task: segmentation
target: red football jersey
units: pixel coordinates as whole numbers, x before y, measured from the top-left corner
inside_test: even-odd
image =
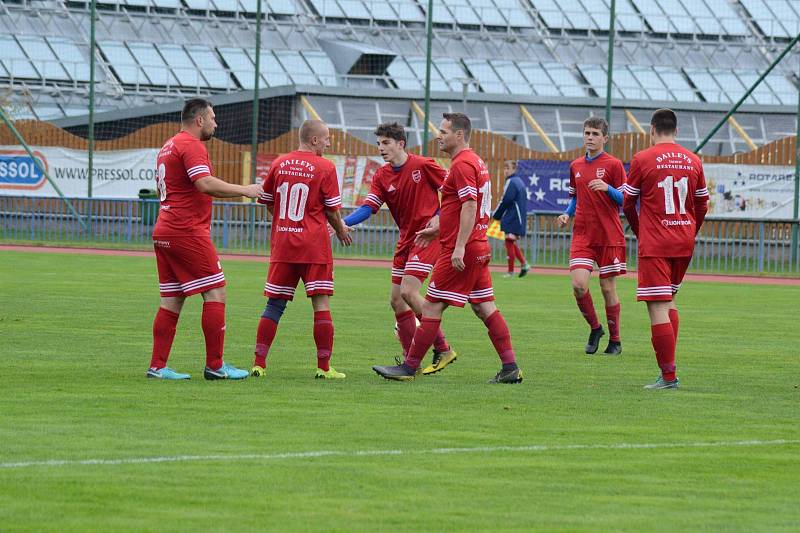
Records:
[[[396,170],[390,163],[385,164],[375,173],[370,191],[364,202],[376,213],[385,202],[400,230],[400,236],[397,245],[399,249],[413,242],[416,236],[416,232],[422,230],[439,208],[438,190],[442,185],[446,172],[432,159],[409,153],[406,163]]]
[[[209,236],[212,210],[212,197],[199,191],[193,183],[198,179],[212,175],[212,168],[204,143],[189,133],[182,131],[167,141],[158,154],[156,179],[160,202],[160,212],[153,232],[153,236]]]
[[[324,210],[337,210],[341,205],[340,191],[335,167],[332,162],[311,152],[293,151],[274,160],[263,184],[263,191],[257,202],[273,206],[270,262],[317,264],[332,264],[332,253]]]
[[[440,242],[443,249],[452,251],[455,246],[460,224],[461,204],[469,200],[477,200],[477,207],[475,224],[466,244],[475,241],[487,241],[486,233],[491,215],[491,186],[488,168],[481,158],[472,149],[464,149],[456,155],[441,187]]]
[[[569,195],[578,197],[574,219],[573,236],[593,246],[625,246],[625,240],[619,214],[620,206],[610,198],[606,191],[593,191],[587,186],[593,179],[601,179],[610,186],[619,189],[625,184],[625,170],[621,161],[604,152],[590,161],[584,156],[573,161],[570,166],[570,178]]]
[[[693,254],[696,230],[695,207],[698,202],[706,202],[709,197],[701,161],[696,155],[678,144],[662,143],[637,153],[631,163],[625,194],[633,199],[639,198],[640,206],[639,213],[638,256],[643,257],[687,257]]]

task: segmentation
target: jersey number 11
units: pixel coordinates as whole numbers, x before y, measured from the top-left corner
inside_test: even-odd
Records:
[[[678,194],[679,212],[682,215],[686,214],[685,204],[688,192],[688,177],[683,177],[675,182],[673,176],[666,176],[664,180],[658,182],[658,187],[663,189],[664,193],[665,211],[667,215],[675,214],[676,209],[673,192],[673,188],[677,189]]]

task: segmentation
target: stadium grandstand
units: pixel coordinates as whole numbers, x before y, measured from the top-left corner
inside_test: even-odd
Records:
[[[490,130],[534,151],[566,151],[581,146],[581,123],[589,113],[602,114],[606,92],[610,0],[438,0],[434,1],[430,114],[466,109],[478,129]],[[422,144],[426,49],[426,2],[413,0],[271,0],[263,3],[259,91],[270,126],[259,130],[259,141],[269,140],[296,127],[302,120],[315,113],[336,128],[371,143],[375,123],[398,119],[411,130],[411,146]],[[653,109],[668,105],[684,113],[679,141],[695,146],[800,31],[800,3],[788,0],[616,0],[612,130],[639,132]],[[255,81],[257,0],[98,0],[96,34],[96,119],[98,140],[128,133],[134,128],[175,115],[183,98],[204,94],[245,114],[250,109]],[[6,99],[13,118],[46,120],[77,134],[85,133],[89,90],[90,3],[78,0],[7,0],[0,5],[0,83],[8,88]],[[705,148],[704,154],[723,155],[742,152],[795,133],[798,80],[797,54],[780,63]],[[230,142],[249,143],[248,128],[219,133]]]

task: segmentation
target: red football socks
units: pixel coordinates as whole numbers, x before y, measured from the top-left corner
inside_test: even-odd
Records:
[[[507,269],[509,273],[513,273],[516,256],[515,245],[514,241],[506,238],[505,242],[505,246],[507,254],[507,263],[508,267]]]
[[[420,318],[420,325],[416,330],[412,342],[405,359],[405,364],[414,369],[418,368],[428,350],[432,345],[440,329],[441,319],[425,317]]]
[[[677,343],[679,327],[679,314],[677,309],[669,309],[669,319],[672,326],[673,331],[676,345]]]
[[[208,301],[203,304],[202,316],[201,321],[206,343],[206,366],[211,369],[216,370],[222,366],[223,360],[225,329],[225,303]]]
[[[513,363],[516,361],[514,352],[512,346],[510,333],[504,318],[497,309],[493,314],[488,317],[484,322],[488,330],[489,336],[503,364]]]
[[[333,346],[334,338],[334,328],[330,311],[327,310],[314,312],[314,319],[313,334],[317,349],[317,368],[327,372],[330,368],[329,364]]]
[[[652,345],[655,351],[657,361],[662,373],[663,380],[670,381],[675,379],[676,375],[675,358],[675,337],[670,323],[651,325],[651,337]]]
[[[416,328],[416,324],[414,312],[410,310],[396,314],[397,331],[400,342],[402,346],[404,355],[408,353]]]
[[[517,260],[519,261],[521,266],[523,266],[527,263],[521,249],[516,241],[514,243],[514,249],[516,256]]]
[[[266,360],[270,348],[276,335],[278,324],[269,318],[262,317],[259,322],[257,330],[255,350],[255,358],[254,365],[266,368]]]
[[[170,354],[171,347],[175,336],[179,315],[160,306],[158,310],[153,323],[153,348],[150,368],[154,368],[159,369],[165,367]]]
[[[590,291],[587,290],[584,296],[576,299],[577,304],[581,312],[591,329],[596,329],[600,327],[600,324],[595,311],[593,302]]]
[[[445,337],[444,333],[440,327],[435,338],[433,342],[433,347],[435,351],[440,352],[448,352],[451,348]],[[421,314],[416,316],[417,319],[421,321],[422,316]],[[415,327],[416,330],[416,324]]]
[[[620,326],[619,322],[620,318],[620,311],[621,307],[619,303],[615,305],[606,307],[606,314],[610,337],[610,341],[620,342]]]

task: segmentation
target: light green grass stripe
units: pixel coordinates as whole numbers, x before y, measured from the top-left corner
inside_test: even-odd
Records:
[[[518,452],[550,452],[584,450],[627,450],[677,448],[709,448],[751,446],[776,446],[800,444],[800,440],[770,440],[714,441],[707,442],[669,443],[633,443],[554,445],[498,446],[439,448],[424,450],[327,450],[265,454],[248,454],[186,455],[109,459],[61,460],[31,461],[0,463],[0,468],[11,469],[34,467],[92,466],[105,466],[184,462],[214,461],[272,460],[332,457],[360,457],[439,454],[445,455],[475,453]]]

